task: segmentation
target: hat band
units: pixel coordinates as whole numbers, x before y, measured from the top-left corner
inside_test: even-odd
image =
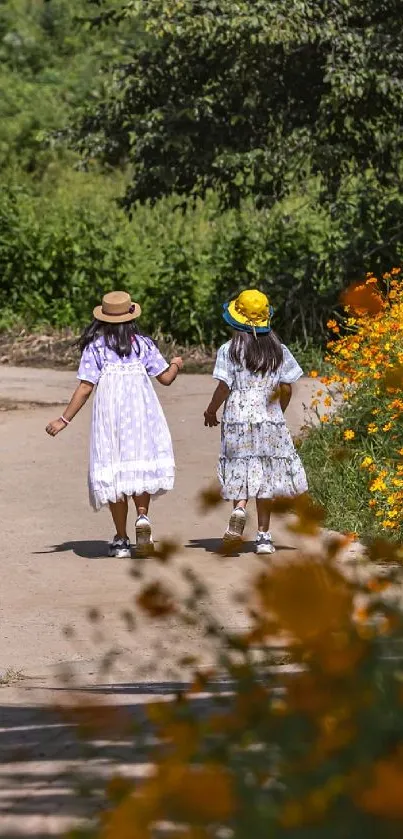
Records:
[[[135,306],[133,303],[128,309],[116,311],[111,311],[106,308],[105,309],[102,305],[102,313],[107,316],[110,317],[120,317],[124,315],[131,314],[135,311]]]
[[[250,333],[263,334],[267,334],[271,332],[272,328],[269,323],[265,326],[260,326],[246,323],[242,323],[233,317],[228,310],[228,303],[224,307],[224,318],[227,324],[237,331]],[[271,313],[272,315],[272,308]]]

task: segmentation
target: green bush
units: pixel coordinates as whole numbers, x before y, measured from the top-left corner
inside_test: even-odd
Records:
[[[327,314],[332,278],[327,274],[319,277],[308,269],[314,260],[315,242],[320,227],[323,247],[328,233],[317,217],[295,216],[291,221],[278,211],[270,215],[247,206],[242,213],[217,214],[214,198],[205,203],[200,202],[185,215],[175,211],[173,201],[162,201],[153,208],[138,208],[130,222],[114,201],[124,178],[114,180],[95,174],[71,173],[62,180],[56,164],[39,186],[11,180],[3,191],[0,201],[0,300],[2,304],[1,327],[20,321],[30,328],[43,325],[80,327],[87,318],[94,302],[109,288],[123,286],[141,300],[144,312],[143,327],[152,332],[170,334],[182,342],[212,344],[226,338],[228,333],[221,317],[223,301],[246,285],[256,285],[268,293],[276,310],[275,327],[286,340],[300,340],[307,346],[311,334],[321,334],[320,320]]]
[[[258,210],[248,201],[240,211],[218,212],[215,196],[199,202],[184,215],[176,209],[175,199],[164,199],[153,206],[136,208],[130,221],[115,201],[124,188],[126,175],[74,172],[62,161],[49,163],[40,183],[10,169],[0,200],[0,300],[2,304],[1,328],[20,321],[29,328],[70,326],[78,329],[87,319],[94,303],[107,289],[123,286],[143,303],[142,328],[152,333],[170,334],[180,343],[214,345],[227,338],[228,331],[221,317],[222,303],[245,286],[256,286],[268,293],[275,310],[273,325],[285,342],[296,345],[302,350],[320,345],[326,331],[325,324],[331,312],[337,308],[340,291],[349,278],[349,267],[359,258],[351,243],[356,219],[353,209],[342,219],[334,219],[321,207],[313,186],[307,203],[301,198],[290,199],[269,210]],[[396,212],[397,198],[391,193],[381,201],[379,224],[386,224],[393,203]],[[375,219],[366,208],[373,225],[366,239],[375,234]],[[357,248],[364,248],[362,230],[357,240]]]

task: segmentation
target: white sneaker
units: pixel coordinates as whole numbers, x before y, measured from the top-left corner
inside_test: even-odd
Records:
[[[240,540],[242,537],[246,522],[246,511],[240,507],[236,507],[233,511],[230,517],[227,529],[224,535],[224,541],[233,541]]]
[[[108,557],[125,558],[131,558],[131,547],[129,539],[124,539],[120,538],[116,535],[113,540],[108,546]]]
[[[256,538],[256,546],[255,550],[257,554],[271,554],[275,552],[275,547],[272,540],[272,536],[270,532],[262,532],[258,531]]]
[[[135,524],[136,534],[136,555],[140,557],[146,557],[153,553],[154,545],[152,535],[151,523],[147,515],[140,515],[137,519]]]

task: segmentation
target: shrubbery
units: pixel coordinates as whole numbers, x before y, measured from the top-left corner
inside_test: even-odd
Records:
[[[268,292],[275,309],[274,327],[285,341],[320,344],[329,314],[338,307],[339,293],[346,281],[348,266],[358,261],[357,253],[350,254],[354,212],[348,220],[332,220],[316,198],[313,184],[307,209],[301,197],[287,200],[270,211],[258,210],[248,201],[240,211],[219,212],[213,195],[205,202],[199,202],[185,215],[175,209],[175,199],[165,199],[153,207],[137,208],[130,221],[115,203],[124,186],[124,175],[106,177],[96,173],[68,172],[55,162],[38,185],[25,178],[8,177],[0,199],[0,296],[2,329],[20,323],[29,328],[70,326],[77,329],[87,321],[93,305],[103,293],[113,287],[123,286],[142,302],[144,314],[141,327],[150,332],[172,334],[179,342],[216,344],[227,335],[221,319],[221,303],[244,285],[257,286]],[[372,230],[368,223],[368,243],[375,234],[375,221]]]
[[[394,269],[379,281],[369,273],[365,282],[350,289],[343,298],[347,307],[346,317],[329,321],[328,326],[335,336],[328,344],[329,359],[338,371],[330,378],[325,378],[321,381],[330,388],[342,386],[344,405],[335,415],[323,415],[321,427],[313,430],[302,446],[302,455],[310,473],[311,488],[316,496],[327,508],[329,525],[335,528],[356,531],[361,535],[378,533],[391,534],[401,539],[403,535],[403,441],[402,428],[403,402],[403,285],[399,269]]]

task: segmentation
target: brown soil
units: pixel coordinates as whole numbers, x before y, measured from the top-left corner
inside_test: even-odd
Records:
[[[76,345],[77,335],[70,330],[64,331],[53,331],[45,333],[7,332],[0,334],[0,364],[35,367],[44,367],[69,370],[78,368],[79,352]],[[172,340],[164,338],[157,341],[160,351],[169,358],[175,355],[181,355],[185,362],[185,372],[211,373],[214,361],[214,352],[212,348],[196,347],[182,347]]]

